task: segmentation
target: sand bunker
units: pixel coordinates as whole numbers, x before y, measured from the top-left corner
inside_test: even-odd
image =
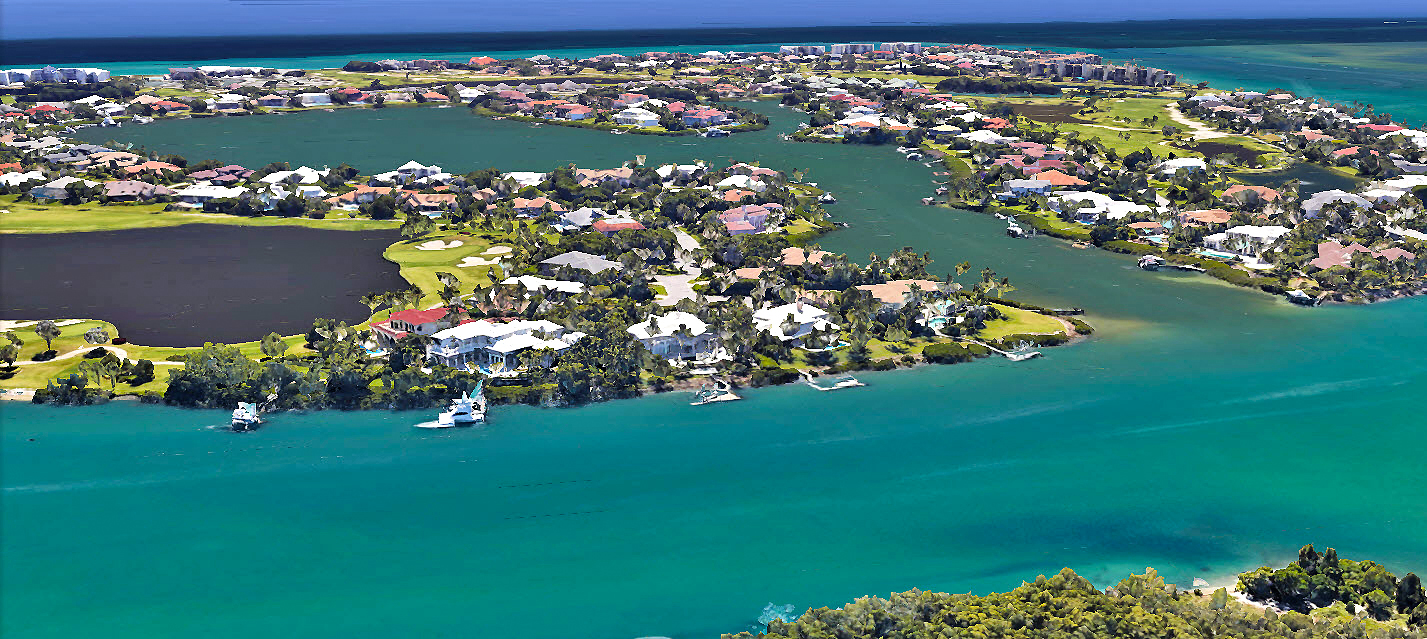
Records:
[[[462,268],[471,267],[488,266],[497,264],[499,260],[488,259],[472,256],[470,257],[466,257],[456,266]]]
[[[493,246],[481,254],[486,255],[503,255],[511,253],[514,250],[508,246]]]
[[[423,243],[417,246],[418,250],[434,251],[439,250],[445,250],[462,246],[463,242],[458,240],[454,240],[450,242],[444,242],[440,240],[432,240]]]

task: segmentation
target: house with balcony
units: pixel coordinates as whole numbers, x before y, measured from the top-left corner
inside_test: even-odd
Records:
[[[522,353],[532,350],[549,352],[557,355],[568,350],[586,334],[567,329],[547,320],[519,320],[507,322],[480,320],[465,323],[438,331],[432,335],[433,341],[425,350],[430,361],[455,368],[464,368],[491,372],[510,371],[521,367]],[[539,363],[543,366],[549,366],[554,358],[547,354]]]
[[[653,354],[672,360],[693,359],[704,359],[711,356],[718,347],[718,336],[709,330],[708,325],[693,314],[679,311],[672,311],[664,315],[653,315],[643,322],[630,326],[627,330]]]

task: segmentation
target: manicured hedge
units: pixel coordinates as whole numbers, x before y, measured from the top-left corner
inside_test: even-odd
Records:
[[[942,364],[950,364],[970,361],[977,358],[989,355],[989,350],[979,345],[973,344],[947,343],[927,345],[922,352],[923,356],[928,362]]]

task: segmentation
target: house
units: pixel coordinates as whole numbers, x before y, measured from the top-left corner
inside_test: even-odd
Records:
[[[922,292],[933,292],[938,290],[939,282],[928,280],[905,279],[903,280],[891,280],[880,284],[860,285],[855,288],[868,292],[881,303],[881,311],[898,311],[909,301],[913,284]]]
[[[1340,203],[1347,204],[1349,208],[1372,209],[1372,203],[1363,197],[1335,189],[1315,193],[1302,203],[1303,209],[1306,217],[1311,218],[1319,216],[1323,209],[1331,204]]]
[[[802,340],[815,330],[821,331],[836,330],[837,326],[829,322],[830,313],[800,300],[792,303],[756,311],[753,316],[755,328],[784,341],[792,342],[796,345],[800,345]]]
[[[289,183],[294,184],[314,184],[319,182],[330,173],[330,169],[317,170],[301,165],[297,169],[273,172],[261,178],[260,182],[267,184]],[[207,176],[201,179],[213,179],[219,175],[216,170],[212,176]],[[194,174],[189,177],[195,177],[199,174]]]
[[[325,93],[303,93],[296,96],[296,98],[303,107],[324,106],[328,106],[332,105],[331,96]]]
[[[788,266],[802,266],[806,264],[825,264],[834,256],[830,252],[818,250],[806,250],[800,247],[789,247],[781,250],[781,264]]]
[[[594,255],[578,251],[571,251],[542,261],[539,265],[540,272],[545,275],[552,276],[561,269],[566,267],[595,274],[601,273],[607,270],[622,271],[623,267],[619,263]]]
[[[414,207],[419,211],[430,216],[438,216],[441,212],[457,208],[457,195],[453,193],[420,193],[404,192],[402,201]]]
[[[39,199],[65,199],[68,195],[67,188],[75,183],[90,187],[98,187],[100,183],[69,176],[65,176],[40,186],[36,186],[29,191],[29,196]]]
[[[693,314],[679,311],[672,311],[664,315],[652,315],[645,321],[631,326],[626,330],[637,339],[652,353],[670,360],[689,359],[703,359],[713,354],[718,345],[718,336],[710,331],[706,323]]]
[[[1366,253],[1375,258],[1385,259],[1390,262],[1399,259],[1415,259],[1415,254],[1396,247],[1389,248],[1380,252],[1371,250],[1359,243],[1355,242],[1351,245],[1345,246],[1335,240],[1318,243],[1317,250],[1318,256],[1308,263],[1319,269],[1325,269],[1337,266],[1349,267],[1351,263],[1352,255],[1358,252]]]
[[[1285,227],[1276,225],[1259,226],[1247,225],[1242,225],[1229,228],[1223,233],[1204,237],[1205,245],[1222,250],[1237,253],[1241,255],[1257,255],[1270,247],[1291,230]]]
[[[1225,190],[1223,194],[1224,199],[1242,203],[1267,202],[1274,202],[1282,195],[1274,189],[1264,186],[1242,185],[1234,185]]]
[[[616,123],[623,125],[629,125],[643,128],[659,126],[659,116],[647,110],[639,108],[628,108],[616,114],[615,119]]]
[[[420,94],[420,97],[427,102],[449,102],[450,100],[447,95],[432,91]]]
[[[698,127],[711,126],[723,123],[727,121],[727,115],[721,111],[710,109],[705,110],[687,111],[682,114],[681,118],[684,125],[694,127]]]
[[[1053,188],[1057,188],[1079,186],[1085,186],[1089,182],[1064,173],[1055,169],[1038,171],[1035,175],[1035,179],[1049,182]]]
[[[426,336],[431,336],[440,331],[453,325],[447,318],[450,309],[444,307],[429,309],[409,309],[392,312],[386,321],[372,322],[371,328],[379,343],[384,346],[390,346],[401,339],[411,334]]]
[[[1005,190],[995,195],[999,199],[1013,199],[1023,197],[1031,194],[1046,195],[1051,194],[1052,183],[1041,179],[1011,179],[1001,182]]]
[[[591,207],[582,207],[582,208],[560,214],[557,221],[553,225],[557,230],[562,232],[581,229],[589,227],[599,218],[606,214],[603,210]]]
[[[772,211],[765,206],[749,204],[737,207],[720,214],[719,218],[724,224],[730,235],[760,233],[765,231],[767,220]]]
[[[519,285],[532,292],[539,291],[547,295],[551,292],[573,295],[577,295],[585,290],[585,285],[579,282],[548,279],[527,275],[510,277],[502,281],[503,285]]]
[[[148,161],[141,164],[130,166],[125,168],[125,172],[131,175],[147,172],[157,173],[170,172],[182,173],[183,169],[175,165],[157,161]]]
[[[104,195],[112,201],[133,201],[146,200],[161,196],[174,196],[175,191],[167,187],[134,180],[119,180],[104,183]]]
[[[218,199],[238,198],[248,191],[242,187],[227,187],[203,184],[198,184],[179,190],[175,193],[183,203],[193,206],[200,206],[207,202]]]
[[[500,322],[483,320],[465,323],[438,331],[432,335],[433,343],[426,348],[428,360],[455,368],[476,368],[494,372],[514,370],[520,366],[520,355],[523,351],[548,349],[558,354],[566,351],[586,334],[567,330],[562,326],[546,320]],[[551,358],[542,358],[542,364],[548,367]]]
[[[224,94],[218,96],[210,101],[209,107],[214,110],[220,111],[225,110],[243,110],[246,106],[247,98],[241,95],[231,94]]]
[[[623,187],[629,186],[633,173],[633,169],[625,167],[614,169],[597,170],[593,169],[575,169],[575,178],[581,186],[597,186],[602,183],[611,181]]]
[[[1179,171],[1184,170],[1190,172],[1202,172],[1206,170],[1207,166],[1204,160],[1197,158],[1176,158],[1163,161],[1156,167],[1161,175],[1173,175]]]
[[[620,231],[627,230],[643,230],[646,228],[639,222],[627,217],[607,217],[593,222],[592,228],[596,231],[607,237],[611,236]]]
[[[1155,221],[1142,221],[1128,224],[1127,227],[1134,231],[1141,237],[1157,237],[1165,235],[1168,231],[1164,223]]]
[[[1180,223],[1187,226],[1205,226],[1223,224],[1227,224],[1231,218],[1231,213],[1222,209],[1205,209],[1203,210],[1185,211],[1180,214]]]
[[[514,198],[512,202],[512,207],[515,213],[519,215],[535,216],[542,214],[546,209],[554,213],[561,213],[567,210],[563,205],[546,197],[542,196],[530,199],[518,197]]]
[[[0,175],[0,184],[13,187],[32,181],[39,180],[44,180],[46,177],[43,172],[36,170],[24,173],[18,172],[11,172]]]
[[[733,189],[750,190],[759,193],[764,192],[767,188],[767,184],[748,175],[732,175],[716,183],[715,187],[719,189]]]

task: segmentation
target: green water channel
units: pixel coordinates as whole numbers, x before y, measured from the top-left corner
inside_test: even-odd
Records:
[[[931,251],[940,269],[965,259],[1012,278],[1018,298],[1047,305],[1086,307],[1097,337],[1022,364],[996,360],[862,376],[868,388],[830,394],[794,386],[749,391],[741,402],[691,408],[684,392],[571,409],[500,408],[486,428],[434,433],[411,428],[431,415],[387,412],[281,415],[252,435],[223,433],[221,412],[116,405],[80,410],[0,404],[0,553],[0,630],[8,637],[254,635],[366,637],[481,634],[544,638],[706,637],[747,628],[767,603],[821,606],[912,587],[959,592],[1001,590],[1070,565],[1103,586],[1150,565],[1181,585],[1287,559],[1304,543],[1336,546],[1344,556],[1375,558],[1397,571],[1427,569],[1427,503],[1421,473],[1427,451],[1420,405],[1427,376],[1423,301],[1306,309],[1197,275],[1141,272],[1126,258],[1041,237],[1012,241],[993,217],[919,205],[932,187],[930,170],[885,148],[793,144],[775,137],[796,125],[794,114],[762,105],[776,119],[769,131],[713,140],[624,136],[472,118],[462,109],[394,109],[162,123],[105,133],[160,149],[254,166],[279,159],[313,166],[348,161],[364,171],[388,170],[411,158],[453,169],[539,170],[570,162],[598,169],[645,153],[651,162],[753,160],[784,170],[800,168],[841,200],[829,210],[851,226],[822,238],[822,247],[859,258],[909,245]]]

